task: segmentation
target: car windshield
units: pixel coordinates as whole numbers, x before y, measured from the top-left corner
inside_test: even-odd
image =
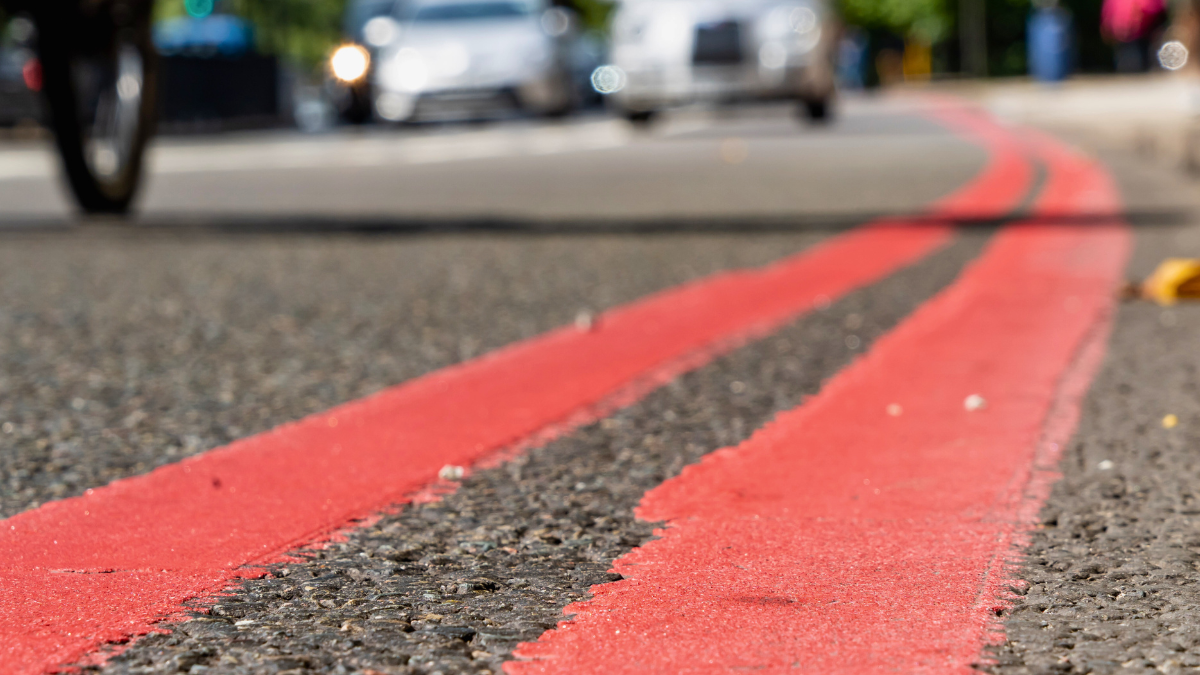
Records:
[[[526,17],[534,13],[531,5],[523,2],[501,1],[484,2],[432,4],[417,7],[410,20],[417,22],[437,22],[485,20]]]

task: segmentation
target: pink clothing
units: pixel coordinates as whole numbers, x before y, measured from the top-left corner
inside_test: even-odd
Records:
[[[1166,0],[1105,0],[1101,12],[1101,24],[1103,32],[1119,41],[1129,42],[1143,37],[1159,15],[1166,11]]]

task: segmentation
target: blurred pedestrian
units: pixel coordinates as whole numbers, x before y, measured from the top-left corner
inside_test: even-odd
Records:
[[[1141,72],[1147,69],[1149,62],[1148,56],[1150,49],[1149,37],[1152,32],[1161,27],[1165,20],[1167,7],[1165,0],[1104,0],[1101,12],[1101,29],[1105,37],[1114,43],[1116,71],[1124,73]]]

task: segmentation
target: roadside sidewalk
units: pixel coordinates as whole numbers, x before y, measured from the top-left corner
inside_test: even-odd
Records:
[[[1133,76],[1081,76],[1059,84],[1049,85],[1025,79],[982,82],[974,81],[935,84],[912,89],[916,91],[941,91],[977,101],[1000,119],[1042,128],[1092,148],[1133,152],[1144,158],[1192,173],[1200,174],[1200,75],[1190,72]]]

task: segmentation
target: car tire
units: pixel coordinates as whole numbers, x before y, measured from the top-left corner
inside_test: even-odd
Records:
[[[657,112],[653,110],[626,110],[623,115],[627,121],[638,126],[646,126],[653,122]]]
[[[44,91],[65,176],[83,211],[96,214],[122,214],[128,210],[140,184],[145,148],[157,122],[157,54],[151,38],[151,2],[134,0],[102,6],[89,15],[75,5],[39,18],[39,55],[43,69]]]
[[[832,104],[830,98],[826,97],[806,99],[801,101],[800,110],[802,116],[810,122],[816,124],[823,124],[831,121],[832,115]]]
[[[373,120],[374,114],[372,103],[372,97],[369,89],[356,87],[349,91],[346,107],[341,112],[342,119],[347,123],[355,126],[368,124]]]

